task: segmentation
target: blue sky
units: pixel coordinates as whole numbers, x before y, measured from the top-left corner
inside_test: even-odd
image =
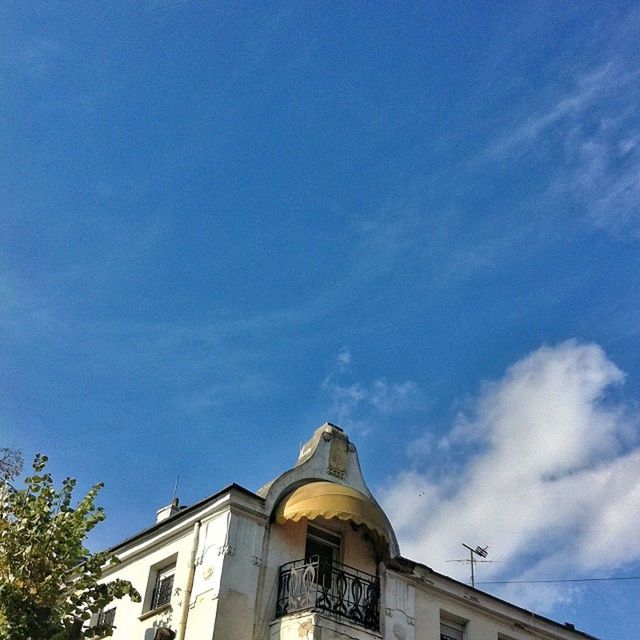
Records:
[[[480,578],[502,580],[640,575],[640,411],[639,254],[640,235],[640,64],[640,6],[634,3],[191,3],[158,1],[143,3],[9,3],[0,7],[0,424],[2,444],[48,453],[56,476],[76,475],[85,487],[100,479],[108,518],[91,540],[95,548],[113,543],[153,522],[155,510],[171,498],[176,474],[182,501],[189,504],[234,481],[254,490],[292,464],[300,444],[326,419],[343,425],[358,446],[366,478],[390,511],[405,554],[464,580],[467,568],[445,561],[461,556],[461,542],[488,545],[495,564],[482,566]],[[485,588],[605,638],[631,639],[639,625],[640,581]]]

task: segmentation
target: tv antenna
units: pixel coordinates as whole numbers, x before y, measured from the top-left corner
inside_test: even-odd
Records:
[[[179,481],[179,474],[178,474],[175,481],[172,499],[172,505],[177,504],[177,493]]]
[[[449,560],[446,562],[452,562],[469,563],[471,566],[471,586],[475,589],[475,563],[482,562],[490,563],[495,561],[485,559],[488,554],[488,546],[483,547],[477,546],[475,549],[464,543],[461,545],[470,551],[470,555],[469,559],[461,559]],[[477,555],[481,559],[476,558]]]

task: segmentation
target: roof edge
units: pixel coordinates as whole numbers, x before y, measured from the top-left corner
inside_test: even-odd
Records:
[[[515,604],[462,582],[444,574],[438,572],[428,566],[421,563],[402,556],[398,556],[394,558],[391,558],[388,564],[389,568],[404,574],[411,574],[417,581],[422,578],[415,573],[415,569],[423,570],[427,574],[465,588],[469,591],[503,604],[520,612],[527,615],[531,619],[537,620],[554,626],[561,629],[565,632],[569,632],[580,636],[589,640],[601,640],[601,639],[588,633],[562,623]]]
[[[219,491],[205,498],[194,504],[184,508],[172,516],[158,523],[156,523],[123,540],[115,545],[106,549],[106,553],[114,553],[126,546],[150,534],[159,532],[166,528],[168,528],[191,516],[200,509],[204,508],[227,493],[238,492],[257,501],[262,504],[265,502],[263,498],[254,492],[236,483],[231,483]]]

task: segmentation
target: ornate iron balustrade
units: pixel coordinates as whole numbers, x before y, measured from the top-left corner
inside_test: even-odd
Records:
[[[281,617],[297,611],[309,610],[327,614],[356,624],[372,630],[379,630],[379,607],[380,593],[379,578],[335,562],[325,562],[313,557],[310,561],[300,560],[285,564],[280,568],[276,617]]]

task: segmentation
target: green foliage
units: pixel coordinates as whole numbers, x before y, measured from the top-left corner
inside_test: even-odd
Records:
[[[118,560],[107,552],[92,554],[83,546],[86,536],[105,517],[103,509],[94,505],[102,484],[97,484],[73,507],[72,496],[76,481],[72,478],[65,479],[59,491],[54,487],[51,475],[45,471],[47,456],[37,455],[33,463],[33,474],[25,479],[25,488],[20,490],[0,489],[2,500],[0,508],[0,640],[72,640],[112,634],[112,627],[87,628],[87,622],[113,600],[127,595],[137,602],[141,597],[128,581],[118,580],[98,585],[103,566]]]

